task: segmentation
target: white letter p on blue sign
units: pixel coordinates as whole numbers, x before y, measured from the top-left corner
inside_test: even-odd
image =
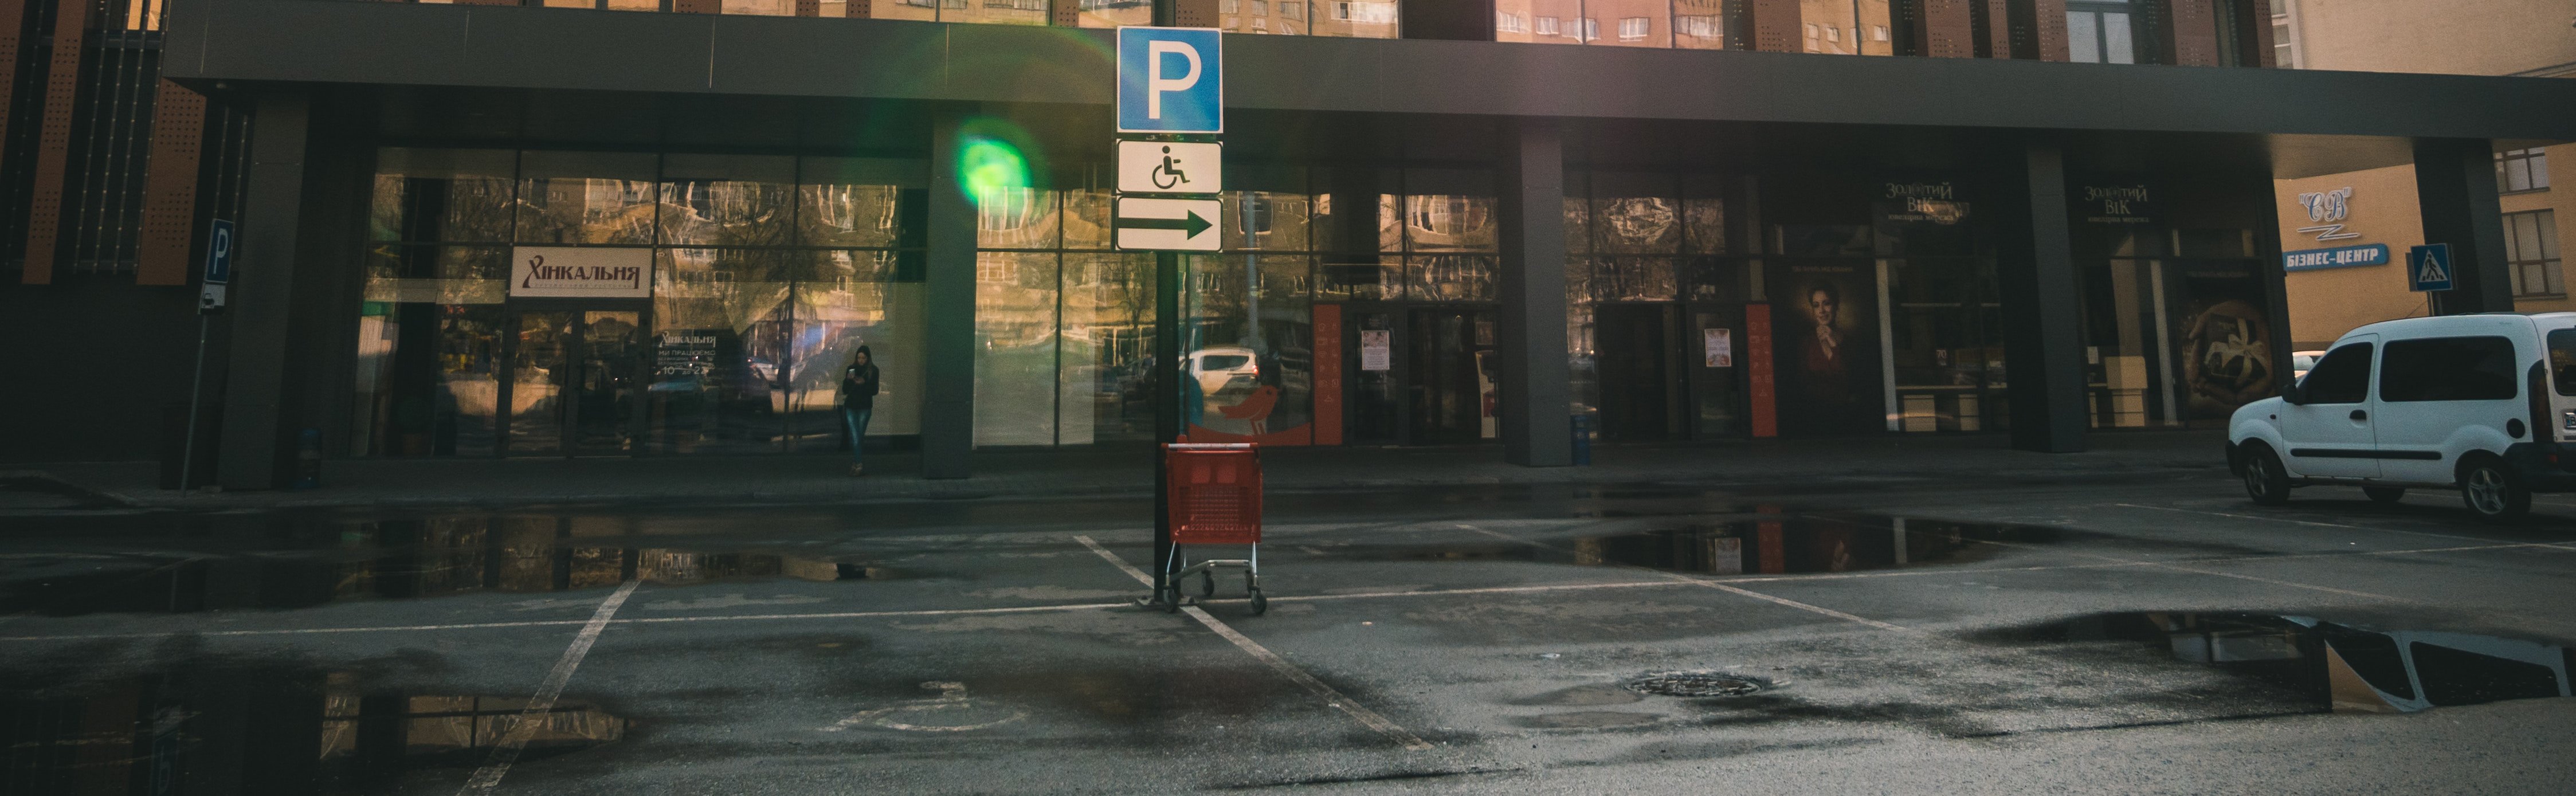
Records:
[[[1222,133],[1223,68],[1220,33],[1215,29],[1128,27],[1118,30],[1118,62],[1117,107],[1119,132],[1133,133]]]

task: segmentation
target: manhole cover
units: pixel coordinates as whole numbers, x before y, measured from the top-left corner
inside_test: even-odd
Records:
[[[1626,689],[1640,693],[1681,697],[1712,697],[1745,695],[1771,687],[1772,683],[1761,679],[1717,672],[1694,671],[1690,672],[1659,672],[1646,674],[1626,681],[1621,685]]]

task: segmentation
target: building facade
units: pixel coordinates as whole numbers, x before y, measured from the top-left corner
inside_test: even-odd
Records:
[[[2272,0],[2283,66],[2313,69],[2563,78],[2576,77],[2576,9],[2547,0],[2485,0],[2462,4],[2427,4],[2388,0]],[[2435,313],[2433,298],[2408,290],[2403,253],[2427,241],[2414,201],[2418,188],[2412,165],[2402,165],[2277,182],[2276,197],[2287,251],[2297,252],[2385,246],[2391,256],[2354,263],[2326,261],[2288,264],[2293,341],[2300,350],[2321,350],[2351,328],[2377,321]],[[2560,241],[2576,238],[2576,194],[2560,186],[2576,186],[2576,146],[2526,141],[2499,143],[2493,156],[2500,234],[2515,312],[2576,311],[2565,284]]]
[[[2266,9],[2224,0],[2152,2],[1549,2],[743,3],[489,7],[284,0],[181,0],[170,78],[252,118],[235,307],[214,324],[226,487],[277,486],[301,446],[331,457],[676,456],[829,450],[841,443],[833,386],[862,344],[886,373],[872,436],[921,451],[927,476],[965,476],[976,448],[1144,443],[1152,436],[1153,257],[1109,245],[1108,27],[1161,20],[1256,35],[1229,36],[1223,251],[1182,258],[1183,405],[1193,437],[1301,445],[1496,443],[1512,462],[1563,464],[1577,417],[1607,441],[2002,431],[2034,450],[2078,450],[2087,430],[2191,426],[2277,389],[2290,339],[2269,179],[2417,162],[2520,137],[2576,138],[2554,82],[2280,73]],[[40,413],[153,415],[185,381],[184,369],[129,378],[133,394],[33,407]],[[2398,122],[2325,104],[2376,93],[2422,111]],[[569,265],[619,284],[546,285]],[[58,288],[21,285],[0,295],[34,304]],[[155,342],[185,352],[185,315]]]

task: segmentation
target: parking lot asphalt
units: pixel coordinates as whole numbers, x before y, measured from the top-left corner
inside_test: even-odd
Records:
[[[2576,499],[2545,495],[2528,521],[2497,527],[2471,521],[2447,492],[2376,506],[2351,489],[2312,488],[2285,508],[2253,507],[2223,473],[2203,470],[2039,484],[1961,478],[1858,490],[1537,484],[1358,490],[1272,505],[1260,566],[1269,610],[1255,616],[1236,579],[1179,615],[1134,605],[1151,552],[1143,504],[1127,500],[930,501],[853,506],[68,514],[18,521],[0,542],[0,670],[8,733],[0,791],[39,793],[562,793],[1156,792],[1292,788],[1325,792],[2556,792],[2576,775],[2576,701],[2561,698],[2576,632]]]

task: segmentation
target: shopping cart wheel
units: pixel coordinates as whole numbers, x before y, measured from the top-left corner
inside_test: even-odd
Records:
[[[1254,615],[1266,614],[1267,600],[1258,589],[1252,589],[1250,593],[1250,604]]]
[[[1212,597],[1216,588],[1212,571],[1202,571],[1201,597]]]
[[[1178,587],[1172,587],[1164,594],[1163,607],[1166,613],[1177,613],[1180,606],[1180,595]]]

